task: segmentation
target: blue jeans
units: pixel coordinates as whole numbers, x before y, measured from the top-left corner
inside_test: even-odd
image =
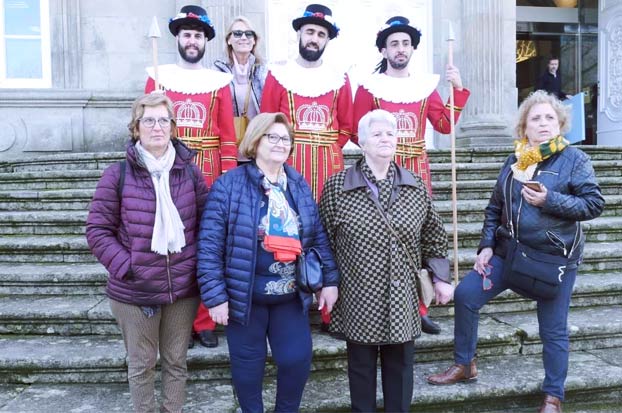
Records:
[[[537,300],[537,312],[539,327],[539,334],[543,344],[543,361],[545,373],[542,390],[545,394],[564,399],[564,384],[566,379],[568,367],[569,345],[567,322],[570,300],[577,272],[576,268],[568,271],[563,279],[560,292],[553,300]],[[495,254],[491,260],[492,270],[489,278],[493,284],[492,289],[485,291],[482,287],[482,276],[474,270],[470,271],[459,284],[455,292],[455,330],[454,360],[457,364],[468,365],[475,356],[478,332],[479,311],[482,307],[496,296],[508,288],[502,279],[503,267],[503,259]]]
[[[231,362],[232,381],[243,412],[264,412],[262,397],[262,384],[267,354],[266,337],[269,341],[273,359],[277,367],[277,388],[275,412],[295,412],[299,410],[304,388],[310,373],[312,353],[312,342],[308,316],[304,314],[300,300],[297,297],[283,303],[275,304],[265,304],[253,303],[252,306],[249,325],[244,326],[231,320],[226,330]]]

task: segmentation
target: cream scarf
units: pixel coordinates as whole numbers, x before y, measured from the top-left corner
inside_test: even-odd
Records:
[[[151,246],[152,251],[162,255],[167,255],[169,252],[178,254],[185,245],[185,241],[184,226],[177,209],[173,202],[170,191],[169,178],[169,174],[175,160],[176,152],[171,141],[163,156],[157,159],[137,142],[135,146],[141,158],[150,174],[155,189],[156,197],[156,208],[154,225]]]

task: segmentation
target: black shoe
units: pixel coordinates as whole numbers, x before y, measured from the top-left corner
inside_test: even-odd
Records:
[[[320,329],[322,332],[329,333],[329,324],[327,323],[321,322],[320,325]]]
[[[427,315],[421,317],[421,327],[423,332],[429,334],[436,335],[440,334],[441,330],[441,329],[440,325],[432,320]]]
[[[213,331],[209,330],[204,330],[197,333],[199,341],[200,344],[205,347],[209,348],[213,348],[218,346],[218,338],[214,333]]]
[[[192,333],[191,332],[188,343],[188,347],[186,348],[190,349],[194,348],[194,338]]]

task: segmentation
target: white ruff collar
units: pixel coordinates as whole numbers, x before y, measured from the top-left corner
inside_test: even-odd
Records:
[[[196,94],[209,93],[218,90],[227,85],[231,82],[233,77],[231,74],[205,68],[197,70],[184,69],[174,64],[158,65],[159,84],[167,90],[175,92],[189,94]],[[146,71],[151,78],[155,79],[153,67],[147,67]]]
[[[439,81],[440,75],[436,74],[412,74],[408,77],[403,78],[393,77],[383,74],[376,73],[364,80],[361,85],[366,89],[374,96],[383,100],[395,103],[411,103],[420,101],[428,97],[436,88]]]
[[[317,68],[304,68],[294,61],[290,59],[286,64],[278,65],[275,64],[270,66],[270,70],[275,79],[287,90],[304,97],[318,97],[331,91],[339,89],[345,84],[346,76],[345,72],[330,66],[325,62]]]

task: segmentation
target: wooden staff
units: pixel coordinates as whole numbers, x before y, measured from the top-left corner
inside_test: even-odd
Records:
[[[157,39],[161,37],[161,34],[157,20],[158,19],[154,16],[150,27],[148,37],[151,38],[152,44],[152,54],[154,73],[155,91],[159,91],[159,86],[158,63],[158,58]]]
[[[453,234],[453,249],[454,255],[453,259],[454,267],[454,282],[457,287],[459,279],[458,244],[458,230],[457,207],[457,184],[456,169],[455,126],[454,86],[450,81],[450,128],[451,150],[451,172],[452,194],[452,212]],[[455,37],[451,22],[449,20],[448,25],[447,35],[448,55],[448,65],[453,66],[453,45]]]

